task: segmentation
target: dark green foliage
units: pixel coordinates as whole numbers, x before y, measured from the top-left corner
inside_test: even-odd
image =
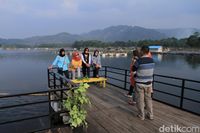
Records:
[[[188,46],[193,47],[200,47],[200,33],[196,32],[188,38],[186,43],[187,43]]]
[[[130,41],[130,40],[126,42],[122,41],[108,42],[97,41],[93,40],[89,41],[76,41],[72,46],[72,47],[76,48],[93,47],[97,47],[95,48],[102,47],[100,48],[111,47],[134,47],[146,45],[148,46],[149,45],[161,45],[167,47],[187,47],[186,43],[187,39],[181,39],[179,40],[175,38],[167,38],[169,39],[153,40],[148,40],[134,41]]]
[[[138,47],[145,45],[160,45],[166,47],[184,48],[188,47],[189,48],[199,48],[200,46],[200,34],[197,32],[194,33],[194,34],[187,38],[179,39],[173,37],[171,38],[162,39],[158,40],[149,40],[131,41],[133,40],[123,41],[107,42],[96,40],[91,40],[83,41],[85,40],[77,41],[73,42],[75,43],[43,43],[36,45],[32,46],[23,44],[14,44],[16,43],[10,44],[0,44],[0,47],[5,48],[35,48],[33,47],[42,48],[51,48],[70,47],[76,48],[93,47],[97,48],[116,47]]]
[[[71,44],[65,43],[48,43],[50,44],[46,43],[48,44],[42,44],[34,46],[34,47],[41,48],[54,48],[67,47],[71,46]]]

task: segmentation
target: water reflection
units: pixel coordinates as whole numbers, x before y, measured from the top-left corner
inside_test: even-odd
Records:
[[[195,55],[191,55],[189,56],[185,56],[185,59],[188,64],[194,69],[197,69],[200,65],[200,56]]]
[[[161,61],[162,63],[163,64],[168,63],[170,64],[175,63],[173,64],[180,63],[179,65],[184,64],[184,62],[193,69],[198,69],[200,66],[200,56],[198,55],[169,55],[157,54],[153,54],[152,56],[155,62],[160,64]]]
[[[163,58],[163,55],[161,54],[153,54],[152,56],[155,62],[161,62]]]
[[[38,90],[43,90],[47,89],[47,68],[52,62],[56,55],[55,51],[38,51],[14,50],[12,51],[0,50],[0,89],[1,93],[6,93],[10,92],[11,93],[16,92],[16,93],[20,92]],[[200,72],[200,56],[191,56],[175,55],[171,55],[153,54],[153,57],[156,63],[155,73],[165,75],[185,78],[190,79],[200,80],[200,75],[196,74]],[[108,57],[102,58],[102,64],[104,65],[116,67],[121,68],[130,69],[131,55],[127,57],[117,57],[119,58],[112,57]]]
[[[153,58],[157,65],[162,66],[167,66],[171,67],[174,65],[178,65],[182,67],[183,65],[187,65],[192,69],[198,69],[200,66],[200,56],[198,55],[181,55],[157,54],[152,54]],[[30,51],[24,50],[8,50],[10,51],[4,50],[0,50],[0,60],[3,59],[5,60],[6,58],[8,59],[12,58],[13,59],[29,59],[33,61],[42,61],[50,63],[54,58],[56,55],[56,51],[44,51],[34,50]],[[102,58],[102,59],[106,66],[107,65],[118,66],[124,68],[129,68],[131,56],[127,56],[129,57],[107,57]]]

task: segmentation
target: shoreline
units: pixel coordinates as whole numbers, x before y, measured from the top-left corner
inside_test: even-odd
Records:
[[[200,55],[200,52],[196,52],[192,51],[194,52],[188,51],[170,51],[168,52],[152,52],[152,54],[164,54],[168,55],[166,54],[175,55]]]
[[[179,55],[200,55],[200,49],[196,50],[192,49],[183,50],[173,49],[174,50],[159,52],[150,52],[153,54],[164,54]],[[7,51],[16,51],[20,50],[29,51],[56,51],[60,48],[0,48],[0,50]],[[97,49],[101,49],[101,50],[103,54],[116,53],[126,53],[128,55],[132,53],[132,50],[128,49],[120,51],[114,50],[108,50],[105,48],[99,48]],[[71,52],[72,51],[77,49],[71,48],[68,47],[67,49],[66,47],[67,51]],[[93,48],[92,48],[90,49],[95,49]]]

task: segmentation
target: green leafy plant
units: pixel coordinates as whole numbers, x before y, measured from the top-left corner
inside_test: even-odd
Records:
[[[77,78],[78,81],[83,80],[83,79],[84,78],[81,77]]]
[[[68,96],[66,100],[64,102],[64,106],[69,112],[70,119],[69,120],[70,125],[72,128],[77,127],[82,125],[87,127],[86,117],[87,113],[86,108],[85,110],[86,105],[91,105],[90,101],[86,94],[86,92],[89,87],[90,86],[86,83],[81,83],[79,87],[76,89],[72,89],[67,92]]]
[[[78,81],[83,80],[89,80],[89,77],[85,76],[87,77],[83,77],[77,78]]]
[[[86,76],[85,79],[85,80],[89,80],[90,78]]]

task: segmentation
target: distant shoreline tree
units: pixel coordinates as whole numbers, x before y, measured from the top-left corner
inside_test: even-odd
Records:
[[[52,48],[69,47],[76,48],[78,49],[86,47],[102,48],[115,47],[139,47],[143,45],[158,45],[166,47],[179,48],[195,48],[200,47],[200,33],[197,32],[187,38],[179,39],[173,37],[159,40],[149,40],[131,41],[133,40],[125,41],[106,42],[105,42],[97,40],[86,40],[76,41],[73,43],[51,43],[34,45],[16,44],[0,44],[0,47],[3,48]]]
[[[73,43],[72,47],[75,48],[92,47],[97,47],[95,48],[102,47],[100,48],[111,47],[139,47],[145,45],[159,45],[167,47],[183,47],[181,48],[187,47],[186,42],[187,39],[182,39],[170,38],[166,38],[168,39],[154,40],[148,40],[132,41],[130,40],[126,42],[122,41],[108,42],[104,42],[95,40],[83,41],[77,41]]]
[[[188,46],[193,47],[198,47],[199,49],[200,45],[200,33],[198,32],[196,32],[188,38],[186,43],[187,43]]]

